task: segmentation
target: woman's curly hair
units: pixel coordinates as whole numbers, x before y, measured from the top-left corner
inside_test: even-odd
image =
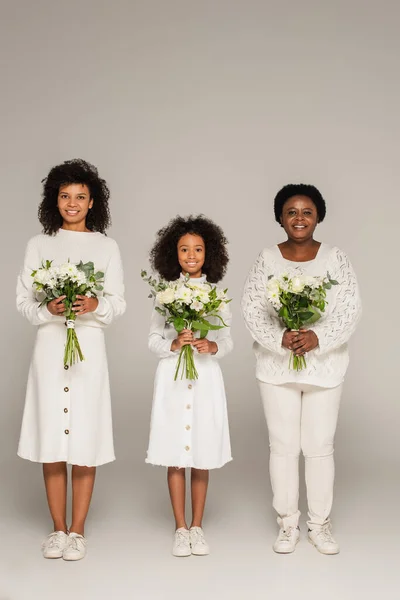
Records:
[[[319,190],[315,186],[308,184],[288,184],[281,189],[277,194],[274,200],[274,212],[276,221],[282,226],[281,221],[284,203],[291,198],[298,195],[308,197],[314,204],[317,210],[318,220],[319,223],[323,221],[326,215],[326,203]]]
[[[57,205],[57,201],[60,187],[71,184],[80,184],[87,185],[94,203],[86,218],[86,227],[93,231],[104,233],[111,223],[111,218],[108,204],[110,192],[105,180],[101,179],[95,166],[81,159],[72,159],[53,167],[46,178],[42,180],[43,186],[42,201],[39,206],[38,213],[39,220],[43,227],[43,233],[51,235],[55,234],[62,225],[63,221]]]
[[[150,252],[150,261],[152,266],[165,280],[170,281],[178,279],[182,270],[179,263],[177,247],[180,239],[187,234],[199,235],[205,243],[205,261],[202,269],[210,283],[218,283],[223,277],[227,268],[229,258],[226,246],[228,242],[221,228],[203,215],[184,217],[178,216],[171,220],[167,226],[158,231],[156,241]]]

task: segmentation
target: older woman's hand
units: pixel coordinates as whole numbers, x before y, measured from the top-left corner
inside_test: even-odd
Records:
[[[318,346],[319,342],[318,338],[314,331],[310,330],[301,330],[297,332],[291,332],[296,334],[292,340],[291,347],[288,349],[292,350],[295,355],[300,356],[314,349]]]
[[[286,348],[287,349],[292,350],[292,345],[295,338],[298,334],[298,332],[287,329],[284,333],[283,335],[282,342],[282,346]]]

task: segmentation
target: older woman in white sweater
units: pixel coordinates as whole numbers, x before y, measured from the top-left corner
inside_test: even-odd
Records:
[[[246,324],[253,338],[257,364],[256,370],[270,438],[270,473],[273,492],[273,505],[278,514],[279,534],[273,548],[278,553],[293,552],[300,537],[298,501],[299,497],[299,478],[298,467],[300,451],[304,454],[309,515],[308,526],[308,539],[323,554],[337,554],[340,547],[332,536],[330,518],[333,496],[334,472],[334,441],[343,381],[349,361],[347,343],[355,329],[361,313],[361,305],[356,277],[346,254],[339,249],[316,241],[313,236],[318,223],[325,217],[326,207],[321,194],[313,185],[286,185],[275,197],[275,217],[287,233],[287,241],[263,250],[250,271],[243,294],[242,307]],[[329,275],[340,284],[328,291],[328,305],[321,319],[306,330],[298,332],[287,330],[268,301],[265,288],[269,277],[279,275],[290,267],[311,275]],[[289,356],[292,351],[298,356],[307,354],[307,367],[299,372],[289,368]]]

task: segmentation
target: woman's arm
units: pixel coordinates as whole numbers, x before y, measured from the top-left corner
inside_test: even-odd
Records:
[[[105,325],[109,325],[114,319],[120,316],[125,312],[126,304],[124,296],[123,267],[119,249],[117,244],[114,240],[110,240],[114,245],[109,262],[106,269],[104,279],[104,287],[103,296],[98,297],[98,305],[92,314],[99,321]]]
[[[334,307],[331,314],[325,319],[312,325],[310,329],[314,331],[318,338],[319,345],[315,350],[319,355],[335,350],[347,342],[353,333],[361,316],[362,309],[358,285],[355,273],[349,260],[346,254],[339,249],[335,247],[329,275],[334,279],[338,281],[337,293]]]
[[[32,238],[27,245],[25,253],[24,264],[18,277],[16,292],[16,302],[17,310],[32,324],[36,326],[52,321],[60,320],[62,317],[52,315],[49,311],[46,305],[40,306],[40,302],[38,302],[34,294],[33,285],[33,279],[31,275],[32,271],[41,267],[41,259],[39,255],[38,243],[37,238]]]
[[[255,341],[268,350],[279,354],[284,355],[286,351],[282,346],[282,340],[285,329],[284,325],[280,323],[278,319],[274,319],[268,312],[267,307],[267,292],[266,288],[269,274],[267,259],[263,250],[258,257],[249,273],[244,289],[242,300],[242,309],[245,323]]]

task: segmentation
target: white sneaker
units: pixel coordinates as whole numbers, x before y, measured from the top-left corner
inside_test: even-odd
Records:
[[[177,557],[185,557],[191,555],[190,540],[189,530],[183,527],[177,529],[175,533],[174,542],[172,552],[173,555]]]
[[[331,525],[329,522],[324,525],[320,527],[314,528],[308,532],[308,538],[310,542],[314,545],[319,552],[323,554],[330,555],[338,554],[340,550],[339,546],[335,539],[333,538],[331,530]]]
[[[300,531],[298,527],[287,527],[287,529],[281,528],[279,532],[278,536],[273,546],[273,550],[277,553],[281,553],[285,554],[294,552],[295,549],[300,537]]]
[[[190,527],[190,538],[191,550],[192,554],[200,556],[208,555],[210,553],[210,549],[205,539],[203,530],[199,527]]]
[[[85,537],[79,534],[73,532],[69,534],[66,547],[63,553],[63,559],[67,561],[75,561],[80,560],[84,558],[86,554],[86,541]]]
[[[42,550],[44,558],[53,559],[60,558],[63,556],[63,552],[67,544],[68,536],[64,531],[55,531],[48,535],[46,539],[42,542]]]

